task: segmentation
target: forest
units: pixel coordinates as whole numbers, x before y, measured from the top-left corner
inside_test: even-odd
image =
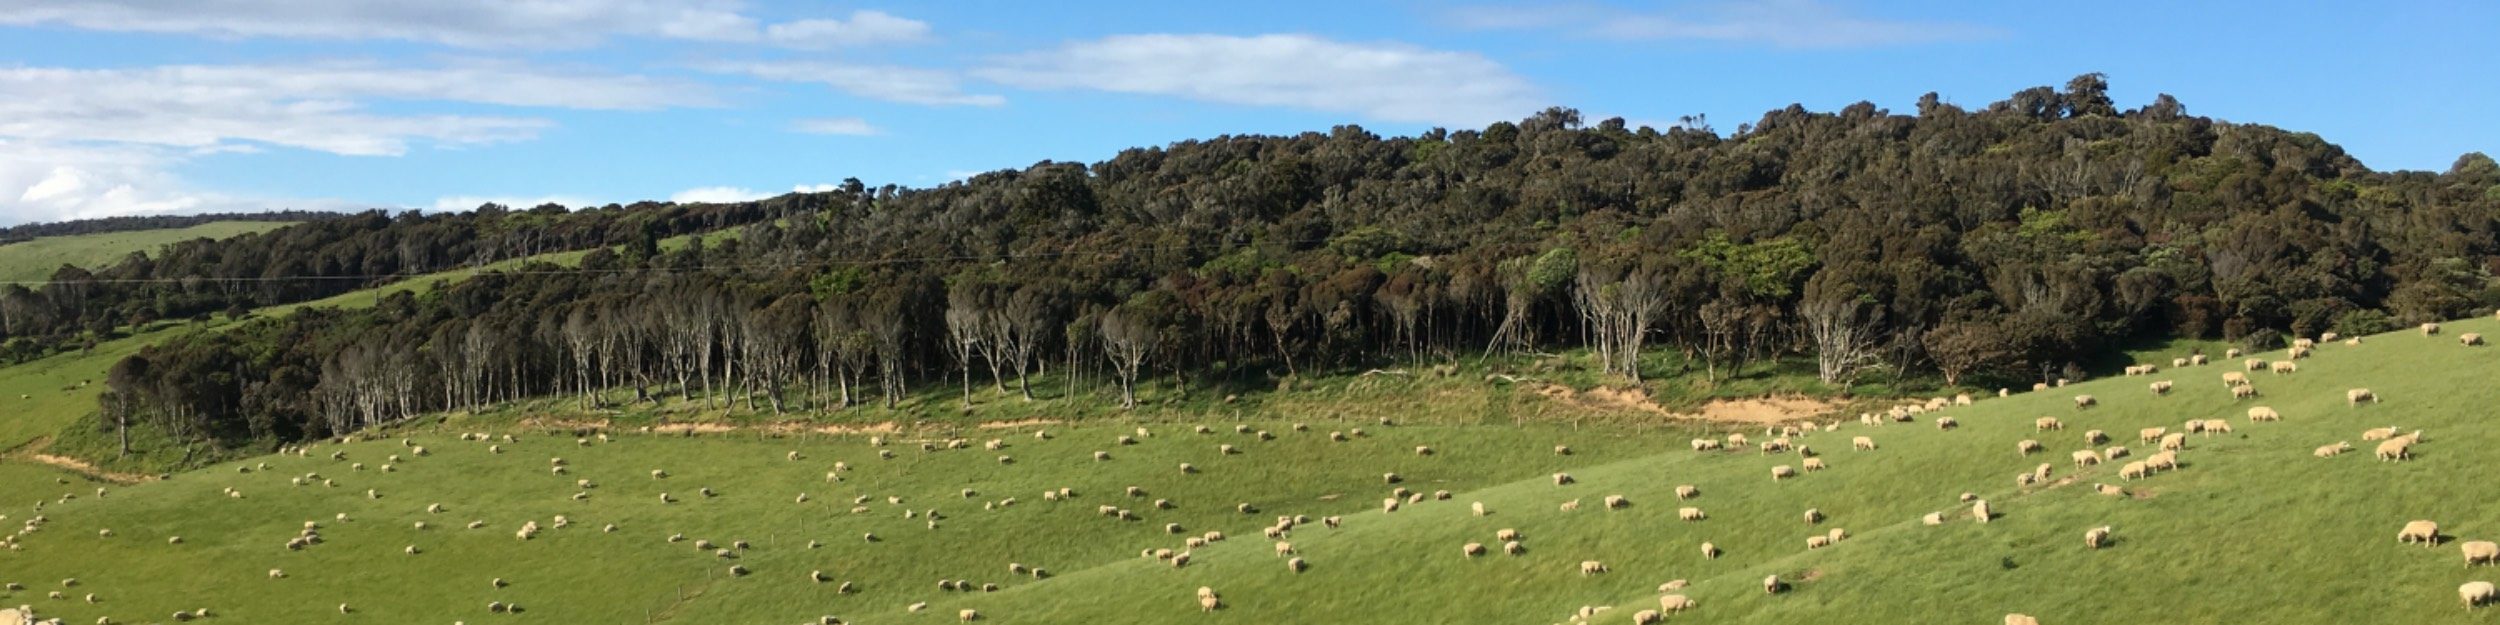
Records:
[[[38,237],[63,236],[163,229],[177,229],[218,221],[302,222],[336,218],[338,213],[317,211],[288,210],[251,213],[218,213],[208,214],[119,216],[59,222],[25,224],[0,228],[0,245],[22,242]]]
[[[154,345],[114,366],[95,427],[145,426],[219,448],[261,448],[444,410],[543,396],[579,397],[585,408],[674,397],[756,414],[821,414],[893,403],[927,385],[1031,395],[1038,376],[1133,407],[1139,379],[1270,380],[1401,363],[1585,348],[1595,366],[1626,381],[1674,374],[1719,381],[1767,358],[1811,358],[1821,380],[1842,386],[1873,371],[1933,376],[1947,386],[1990,388],[2084,374],[2076,365],[2120,343],[2152,337],[2220,338],[2262,348],[2329,329],[2355,335],[2500,307],[2500,163],[2469,153],[2444,172],[2374,172],[2317,135],[2193,116],[2171,96],[2122,111],[2096,73],[1969,110],[1927,94],[1906,114],[1861,102],[1830,113],[1789,106],[1722,134],[1697,117],[1663,131],[1557,108],[1483,128],[1385,138],[1351,125],[1291,136],[1228,136],[1125,150],[1099,163],[1044,162],[924,189],[845,187],[754,203],[349,216],[226,241],[187,244],[89,273],[70,270],[45,289],[0,292],[11,340],[59,344],[121,324],[308,299],[372,280],[238,280],[251,277],[391,275],[561,249],[593,249],[579,268],[488,274],[421,296],[395,295],[370,310],[310,310]],[[736,239],[661,251],[658,237],[736,227]],[[1678,352],[1694,370],[1652,370],[1644,353]],[[121,277],[201,278],[117,284]]]

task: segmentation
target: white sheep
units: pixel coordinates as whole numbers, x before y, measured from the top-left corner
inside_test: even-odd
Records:
[[[2087,548],[2097,550],[2105,546],[2111,531],[2111,526],[2102,526],[2088,530],[2084,537]]]
[[[1580,562],[1579,569],[1580,573],[1585,576],[1608,572],[1608,568],[1601,562],[1593,560],[1589,560]]]
[[[2493,583],[2485,581],[2472,581],[2459,586],[2459,593],[2461,600],[2469,610],[2500,597],[2500,588],[2496,588]]]
[[[2398,537],[2400,543],[2409,543],[2420,542],[2426,547],[2436,546],[2438,539],[2438,526],[2435,522],[2427,520],[2414,520],[2405,524],[2400,531]]]
[[[2358,406],[2364,401],[2375,404],[2381,400],[2369,389],[2365,388],[2356,388],[2348,390],[2346,395],[2349,406]]]
[[[2327,458],[2336,456],[2352,449],[2352,446],[2347,442],[2338,442],[2338,443],[2319,447],[2312,452],[2314,456],[2320,458]]]
[[[2492,541],[2467,541],[2460,546],[2467,566],[2500,562],[2500,544]]]

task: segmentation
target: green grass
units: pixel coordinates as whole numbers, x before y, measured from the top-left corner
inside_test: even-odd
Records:
[[[95,270],[117,263],[131,252],[144,252],[153,255],[164,245],[197,238],[222,239],[246,233],[262,232],[286,226],[293,222],[222,221],[206,223],[186,228],[134,231],[36,238],[32,240],[0,246],[0,281],[40,281],[48,279],[65,264]]]
[[[2406,332],[2324,347],[2294,375],[2254,374],[2261,399],[2233,403],[2218,378],[2236,362],[2100,380],[1947,410],[1963,427],[1943,432],[1927,422],[1843,427],[1803,438],[1832,468],[1775,484],[1769,466],[1800,463],[1796,455],[1689,451],[1690,429],[1598,414],[1573,427],[1573,407],[1461,376],[1319,378],[1305,390],[1231,402],[1191,395],[1147,412],[1154,434],[1132,447],[1112,442],[1133,424],[1066,405],[986,396],[969,414],[943,415],[952,388],[922,389],[924,427],[896,436],[894,460],[879,460],[863,436],[735,434],[689,437],[629,433],[589,446],[515,425],[532,417],[575,418],[557,404],[431,419],[388,440],[317,446],[309,455],[246,459],[45,507],[53,523],[0,556],[0,573],[31,588],[0,599],[82,623],[103,615],[128,622],[201,606],[250,622],[494,622],[487,601],[517,602],[545,622],[800,622],[824,613],[870,623],[943,623],[969,607],[995,623],[1063,623],[1560,622],[1581,605],[1620,605],[1594,622],[1624,624],[1669,579],[1688,579],[1701,608],[1671,621],[1715,623],[1993,623],[2015,611],[2053,623],[2441,623],[2483,619],[2455,604],[2456,584],[2500,571],[2462,568],[2453,541],[2500,537],[2500,485],[2486,476],[2500,439],[2484,418],[2500,350],[2456,346],[2455,332],[2500,333],[2500,321],[2465,320],[2433,339]],[[2131,497],[2095,495],[2093,482],[2117,483],[2118,462],[2076,471],[2067,458],[2095,428],[2145,457],[2136,429],[2227,417],[2236,433],[2189,439],[2180,470],[2125,484]],[[1256,531],[1279,514],[1346,515],[1344,529],[1297,528],[1290,539],[1312,568],[1291,574]],[[2392,424],[2429,432],[2411,463],[2376,463],[2359,431]],[[1138,556],[1139,549],[1183,546],[1165,523],[1228,534],[1181,570]],[[1453,500],[1378,512],[1388,470],[1419,491],[1453,490]],[[1015,416],[1081,419],[1038,441],[1027,428],[973,431],[964,421]],[[1525,554],[1465,559],[1458,549],[1506,527],[1525,533]],[[663,537],[756,542],[737,561],[755,574],[727,577],[728,562]],[[2438,519],[2453,542],[2432,550],[2395,543],[2395,529],[2414,518]],[[323,520],[328,543],[295,553],[280,546],[304,520]],[[565,514],[577,524],[524,542],[511,535],[519,522]],[[44,600],[40,594],[73,575],[104,604]],[[953,426],[974,444],[970,450],[921,452],[917,442]],[[454,433],[522,431],[499,455]],[[1963,491],[1988,499],[2002,516],[1982,525],[1964,515]],[[2050,486],[2017,486],[2012,476],[2045,461],[2057,467]],[[406,435],[433,452],[379,472]],[[1833,548],[1806,551],[1805,538],[1838,526],[1853,536]],[[2111,549],[2085,550],[2082,532],[2104,524],[2117,528]],[[1180,504],[1165,512],[1119,494],[1129,484]],[[1201,615],[1192,593],[1202,585],[1222,593],[1225,609]],[[940,578],[1002,585],[996,593],[938,591]],[[853,596],[805,579],[812,569],[860,584]],[[2344,389],[2373,387],[2386,403],[2348,408]],[[2343,439],[2362,448],[2339,458],[2311,458],[2311,449]],[[2277,408],[2284,422],[2251,424],[2241,415],[2253,404]],[[1104,503],[1135,509],[1145,520],[1124,523],[1094,514]],[[1334,444],[1323,432],[1361,424],[1371,436]],[[1770,573],[1792,582],[1789,593],[1768,597],[1757,586]],[[1049,580],[1009,575],[1008,562],[1049,568]],[[339,486],[289,486],[287,479],[313,470]],[[1274,442],[1232,432],[1236,421],[1278,433]],[[2034,417],[2060,416],[2065,431],[2034,432]],[[587,502],[570,500],[577,477],[597,482]],[[1042,490],[1072,486],[1075,501],[1043,502]],[[902,510],[941,510],[936,531]],[[838,460],[856,469],[840,484],[823,475]],[[1676,521],[1682,505],[1705,508],[1708,521]],[[2047,453],[2021,457],[2015,441],[2037,438]],[[1217,433],[1202,435],[1177,422],[1193,413]],[[2157,398],[2144,384],[2175,379],[2179,390]],[[1602,560],[1612,572],[1582,577],[1581,560]],[[1501,416],[1543,409],[1549,414],[1515,426]],[[1608,494],[1628,496],[1629,509],[1599,510]],[[1678,503],[1675,485],[1698,485],[1701,497]],[[1851,436],[1873,437],[1880,449],[1851,451]],[[888,420],[865,412],[832,419],[856,424]],[[551,456],[567,458],[573,474],[550,475]],[[1557,487],[1546,475],[1569,470],[1579,483]],[[1798,517],[1811,506],[1829,518],[1811,527]],[[2076,410],[2074,394],[2097,395],[2099,407]],[[1930,528],[1917,519],[1939,510],[1952,520]],[[1703,540],[1726,551],[1717,561],[1699,556]],[[1469,501],[1486,502],[1493,516],[1471,516]]]

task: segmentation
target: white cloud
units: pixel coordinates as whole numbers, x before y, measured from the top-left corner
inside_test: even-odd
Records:
[[[1254,36],[1148,34],[1115,36],[1002,58],[975,75],[1000,83],[1032,89],[1083,89],[1122,93],[1174,96],[1212,102],[1357,114],[1388,121],[1472,125],[1526,116],[1543,104],[1535,86],[1498,63],[1474,53],[1434,50],[1401,43],[1347,43],[1306,35],[1279,34]]]
[[[0,139],[0,224],[78,219],[119,215],[216,211],[251,211],[293,208],[312,210],[337,210],[354,208],[339,200],[248,198],[192,190],[165,169],[188,157],[177,151],[140,145],[92,145]]]
[[[679,203],[728,203],[748,201],[772,196],[771,194],[738,187],[724,186],[690,188],[671,195],[667,200]]]
[[[209,151],[253,149],[234,142],[253,142],[352,155],[394,155],[404,153],[412,143],[479,144],[530,138],[549,124],[545,120],[495,115],[373,113],[361,105],[367,100],[442,101],[540,108],[643,109],[711,103],[701,90],[644,78],[545,71],[505,64],[475,63],[433,68],[389,68],[361,62],[281,66],[175,66],[115,69],[0,68],[0,136],[59,141],[105,141],[189,147]]]
[[[926,23],[872,10],[860,10],[852,13],[849,20],[831,19],[806,19],[770,25],[763,30],[765,38],[779,45],[808,49],[916,42],[928,39],[930,28]]]
[[[1593,4],[1572,3],[1531,6],[1458,8],[1447,16],[1453,25],[1469,30],[1556,30],[1595,38],[1626,40],[1698,40],[1765,44],[1782,48],[1859,48],[1988,38],[2002,35],[1998,29],[1965,23],[1882,19],[1856,16],[1820,0],[1765,0],[1750,2],[1722,2],[1687,5],[1687,10],[1650,12],[1630,11]]]
[[[859,65],[804,61],[715,62],[697,65],[696,69],[717,73],[745,75],[765,80],[824,84],[842,92],[861,97],[909,104],[992,106],[1004,104],[1004,97],[992,94],[964,94],[955,74],[945,71],[893,66]]]
[[[859,136],[869,136],[881,134],[882,130],[863,119],[854,117],[838,118],[804,119],[793,123],[792,129],[799,132],[815,134]]]
[[[295,0],[79,0],[71,3],[46,0],[0,0],[0,25],[58,25],[90,30],[196,35],[209,37],[351,40],[403,40],[476,48],[564,48],[592,46],[612,37],[640,37],[728,43],[761,43],[808,48],[911,42],[927,37],[927,24],[877,11],[856,11],[847,19],[804,19],[767,25],[746,13],[745,3],[734,0],[433,0],[411,1]]]

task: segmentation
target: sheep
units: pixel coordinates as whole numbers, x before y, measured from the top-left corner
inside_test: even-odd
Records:
[[[1721,552],[1713,543],[1709,542],[1705,542],[1700,545],[1700,549],[1705,558],[1715,560],[1720,556]]]
[[[1721,449],[1722,445],[1720,441],[1716,439],[1708,439],[1698,438],[1690,440],[1690,445],[1694,451],[1707,451]]]
[[[1552,475],[1553,483],[1558,486],[1574,484],[1577,480],[1568,473],[1558,473]]]
[[[1519,540],[1520,534],[1517,529],[1505,528],[1496,531],[1496,540],[1507,542],[1512,541]]]
[[[2252,422],[2263,422],[2280,421],[2281,417],[2277,411],[2271,407],[2261,406],[2257,406],[2247,410],[2246,414],[2248,419]]]
[[[2064,425],[2058,418],[2045,416],[2035,419],[2035,431],[2062,430]]]
[[[2040,442],[2036,440],[2026,439],[2017,442],[2018,455],[2025,457],[2031,454],[2042,450],[2042,446]]]
[[[2226,434],[2233,433],[2233,428],[2226,420],[2218,419],[2212,419],[2205,422],[2203,432],[2208,435],[2217,434]]]
[[[2186,357],[2172,358],[2172,368],[2182,368],[2188,366],[2189,361]]]
[[[1679,509],[1678,516],[1679,520],[1688,521],[1697,521],[1704,520],[1706,516],[1703,510],[1697,507],[1683,507]]]
[[[2167,432],[2167,427],[2154,427],[2139,430],[2139,442],[2150,443],[2160,440]]]
[[[1803,514],[1804,522],[1808,524],[1816,524],[1824,518],[1818,508],[1809,508]]]
[[[1785,586],[1775,573],[1766,577],[1763,581],[1763,588],[1767,594],[1778,594]]]
[[[2124,496],[2126,493],[2123,488],[2117,486],[2105,484],[2095,484],[2095,490],[2100,494],[2110,496]]]
[[[1632,619],[1634,625],[1656,625],[1662,621],[1663,617],[1659,611],[1655,610],[1642,610],[1634,613]]]
[[[1979,500],[1972,505],[1971,510],[1971,514],[1975,520],[1981,523],[1987,523],[1993,518],[1994,514],[1988,502],[1984,500]]]
[[[1930,512],[1922,517],[1922,523],[1929,526],[1940,525],[1944,522],[1942,516],[1942,512]]]
[[[2128,457],[2130,454],[2129,448],[2122,446],[2112,446],[2103,451],[2103,456],[2105,460],[2114,460],[2120,458]]]
[[[2398,535],[2399,543],[2409,543],[2420,542],[2426,547],[2436,546],[2439,539],[2438,534],[2438,526],[2435,522],[2427,520],[2415,520],[2407,523],[2403,526]]]
[[[2234,371],[2222,373],[2221,377],[2226,387],[2246,384],[2248,380],[2245,374],[2241,372]],[[2256,370],[2258,366],[2262,366],[2262,362],[2253,359],[2249,362],[2261,363],[2250,367],[2251,372]]]
[[[2102,526],[2088,530],[2084,537],[2087,548],[2097,550],[2105,546],[2111,531],[2111,526]]]
[[[2500,588],[2496,588],[2493,583],[2484,581],[2472,581],[2459,586],[2459,595],[2468,610],[2500,597]]]
[[[2078,395],[2074,398],[2074,402],[2077,409],[2084,409],[2097,405],[2097,399],[2090,395]]]
[[[2264,370],[2269,361],[2257,358],[2248,358],[2243,361],[2244,369],[2250,372],[2260,371]]]
[[[1192,559],[1192,552],[1184,551],[1171,556],[1170,563],[1171,567],[1176,568],[1185,568]]]
[[[2270,371],[2277,375],[2284,375],[2296,373],[2298,370],[2298,364],[2291,361],[2277,361],[2270,364]]]
[[[1875,443],[1870,437],[1862,436],[1857,436],[1852,439],[1852,446],[1854,450],[1873,450],[1877,448]]]
[[[1827,466],[1822,458],[1807,458],[1801,462],[1803,469],[1807,471],[1819,471],[1824,470]]]
[[[1608,569],[1601,561],[1589,560],[1580,562],[1579,570],[1582,575],[1586,576],[1608,572]]]
[[[2171,433],[2163,437],[2160,444],[2160,449],[2164,451],[2176,451],[2183,450],[2186,438],[2185,433]]]
[[[1849,537],[1848,533],[1845,529],[1839,528],[1832,528],[1826,533],[1826,537],[1833,543],[1841,542]]]
[[[2489,541],[2467,541],[2460,546],[2465,560],[2466,566],[2470,567],[2476,564],[2485,564],[2500,562],[2500,543]]]
[[[1690,499],[1698,496],[1698,488],[1692,485],[1678,485],[1675,490],[1676,497],[1680,500]]]
[[[1524,552],[1524,546],[1522,542],[1514,540],[1503,543],[1503,550],[1506,555],[1517,556]]]
[[[2352,406],[2357,407],[2365,400],[2372,404],[2379,403],[2380,399],[2369,389],[2365,388],[2355,388],[2347,391],[2347,396],[2348,406]]]
[[[2174,382],[2170,380],[2163,380],[2153,382],[2148,385],[2151,392],[2156,395],[2165,395],[2174,387]]]
[[[2478,333],[2466,333],[2459,335],[2458,340],[2461,345],[2466,346],[2478,346],[2483,345],[2482,335]]]
[[[2098,465],[2103,460],[2095,451],[2088,449],[2072,452],[2070,455],[2075,466],[2079,468],[2092,465]]]
[[[2395,437],[2400,429],[2391,425],[2390,427],[2372,429],[2364,431],[2362,438],[2366,441],[2376,441],[2389,439]]]
[[[2431,336],[2439,334],[2441,329],[2439,324],[2434,322],[2424,322],[2419,328],[2423,336]]]
[[[1796,471],[1788,465],[1779,465],[1771,468],[1771,475],[1775,482],[1796,476]]]
[[[1671,613],[1680,612],[1697,607],[1697,603],[1685,595],[1679,594],[1671,594],[1660,597],[1661,609]]]
[[[2208,356],[2201,354],[2192,354],[2189,358],[2189,365],[2200,366],[2208,364]],[[2236,352],[2227,357],[2237,357]]]
[[[2253,386],[2244,384],[2237,386],[2231,387],[2230,391],[2234,400],[2247,399],[2257,397],[2259,394]]]
[[[2003,620],[2003,625],[2040,625],[2037,619],[2028,615],[2017,613],[2008,613]]]
[[[2382,461],[2402,461],[2410,459],[2409,448],[2414,439],[2403,437],[2397,437],[2381,442],[2376,449],[2376,457]]]
[[[1823,535],[1812,535],[1807,538],[1806,542],[1806,546],[1808,550],[1818,549],[1830,545],[1829,538]]]
[[[1289,572],[1299,573],[1307,569],[1307,563],[1303,558],[1295,557],[1287,560],[1286,564]]]
[[[1198,468],[1190,463],[1181,463],[1177,466],[1179,471],[1184,474],[1193,474],[1198,473]]]
[[[1197,598],[1200,606],[1203,612],[1211,612],[1217,609],[1220,605],[1220,601],[1216,593],[1207,587],[1201,587],[1198,591]]]
[[[1485,506],[1481,501],[1471,503],[1471,509],[1473,516],[1482,517],[1488,514]]]
[[[971,622],[981,618],[977,610],[967,608],[959,610],[959,620],[963,622]]]
[[[1935,420],[1935,423],[1940,430],[1950,430],[1958,427],[1958,421],[1951,417],[1940,417]]]
[[[1429,446],[1416,446],[1414,449],[1415,454],[1419,456],[1429,456],[1434,453],[1434,449]]]
[[[2327,458],[2336,456],[2352,449],[2348,442],[2341,442],[2331,445],[2322,446],[2313,451],[2314,456],[2320,458]]]

